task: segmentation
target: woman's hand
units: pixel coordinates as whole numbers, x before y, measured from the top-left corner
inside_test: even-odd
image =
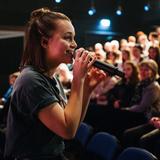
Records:
[[[86,91],[92,92],[96,87],[99,83],[105,79],[106,75],[104,72],[104,71],[97,69],[99,68],[91,67],[87,74],[86,78],[85,79],[85,86],[84,86]]]
[[[92,64],[94,60],[91,60],[90,55],[89,56],[88,51],[83,48],[80,48],[76,50],[75,63],[74,61],[73,70],[73,78],[76,78],[78,80],[84,80],[86,76],[88,71]]]

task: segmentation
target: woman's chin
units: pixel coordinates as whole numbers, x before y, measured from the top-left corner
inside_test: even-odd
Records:
[[[68,59],[64,62],[67,64],[72,64],[73,63],[73,59],[74,58],[71,57],[67,58]]]

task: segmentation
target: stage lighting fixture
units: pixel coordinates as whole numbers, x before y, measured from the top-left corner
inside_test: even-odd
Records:
[[[95,14],[96,12],[95,7],[94,9],[93,7],[88,10],[88,15],[90,15],[91,16]]]
[[[109,28],[111,24],[111,21],[108,19],[101,19],[100,22],[101,27],[105,29]]]
[[[96,8],[95,7],[94,0],[91,0],[90,3],[90,7],[88,11],[88,15],[92,16],[93,15],[96,13]]]
[[[116,14],[119,16],[123,15],[122,14],[122,7],[120,6],[119,5],[116,11]]]
[[[61,3],[62,0],[55,0],[56,3]]]
[[[148,12],[150,9],[150,5],[149,4],[145,4],[144,7],[144,11]]]

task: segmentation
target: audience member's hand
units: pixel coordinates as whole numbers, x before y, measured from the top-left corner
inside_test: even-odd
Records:
[[[152,117],[149,122],[151,125],[155,126],[155,127],[160,129],[160,118],[158,117]]]
[[[154,123],[154,127],[160,129],[160,120],[156,121]]]
[[[113,105],[114,105],[115,110],[116,109],[119,109],[120,107],[120,100],[116,100]]]

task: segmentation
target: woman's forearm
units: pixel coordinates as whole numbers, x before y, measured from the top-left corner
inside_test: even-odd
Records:
[[[73,80],[72,85],[71,92],[69,100],[64,111],[66,123],[71,132],[75,134],[79,125],[82,113],[83,107],[82,108],[83,104],[83,82],[78,83],[74,83],[74,82]]]

